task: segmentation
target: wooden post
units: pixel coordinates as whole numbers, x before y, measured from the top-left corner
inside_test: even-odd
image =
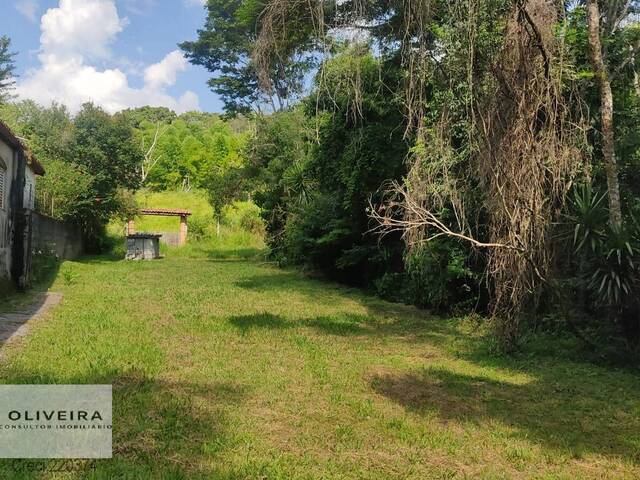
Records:
[[[135,224],[133,219],[130,219],[127,224],[127,235],[133,235],[136,233],[135,228]]]
[[[181,215],[180,218],[179,244],[181,246],[186,244],[188,230],[187,223],[187,216],[185,215]]]

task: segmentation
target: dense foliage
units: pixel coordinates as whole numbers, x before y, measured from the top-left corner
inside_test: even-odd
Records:
[[[29,101],[4,104],[0,112],[4,120],[23,137],[45,168],[47,174],[38,180],[36,206],[43,214],[78,224],[84,232],[90,249],[99,249],[103,247],[105,225],[114,217],[124,220],[136,214],[137,208],[134,192],[142,187],[152,190],[186,190],[217,186],[215,179],[232,167],[243,164],[240,153],[246,137],[247,121],[242,119],[225,122],[218,115],[193,112],[177,115],[171,110],[160,107],[148,107],[126,110],[112,116],[93,104],[87,104],[73,117],[63,105],[53,104],[46,108]],[[236,190],[225,197],[214,195],[215,202],[225,201],[215,209],[220,216],[224,207],[236,199]]]
[[[256,133],[248,143],[244,185],[263,210],[273,254],[281,261],[301,264],[396,299],[438,309],[480,309],[489,313],[505,346],[513,347],[523,332],[556,315],[584,339],[617,338],[627,346],[637,345],[640,328],[638,238],[635,217],[640,211],[637,173],[640,142],[638,129],[640,92],[637,59],[640,42],[637,2],[561,2],[486,0],[463,3],[426,0],[409,4],[375,2],[303,3],[268,1],[255,27],[257,38],[251,59],[258,70],[285,51],[324,52],[309,95],[294,109],[257,120]],[[578,199],[587,189],[598,202],[598,213],[591,211]],[[588,248],[579,240],[581,227],[591,221],[593,234]]]
[[[53,217],[76,223],[83,228],[90,249],[100,249],[105,225],[114,214],[123,213],[132,208],[128,192],[137,188],[140,183],[138,169],[143,156],[134,138],[134,133],[126,119],[121,115],[112,116],[92,104],[85,104],[73,119],[64,106],[54,104],[46,109],[28,101],[2,106],[2,117],[22,136],[44,166],[47,174],[38,180],[36,203],[39,210]]]
[[[140,178],[143,185],[153,190],[202,188],[210,183],[209,177],[230,165],[238,164],[245,133],[248,128],[246,120],[238,119],[233,123],[223,121],[218,115],[196,112],[189,112],[178,116],[165,108],[142,107],[144,108],[123,111],[122,115],[129,120],[139,147],[145,156],[139,167]]]

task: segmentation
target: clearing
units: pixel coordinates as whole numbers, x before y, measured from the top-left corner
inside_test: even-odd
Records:
[[[561,339],[537,341],[515,358],[493,356],[480,329],[469,320],[441,319],[409,307],[388,303],[338,285],[317,281],[257,260],[226,257],[219,252],[187,248],[183,252],[169,251],[166,258],[151,262],[127,262],[104,256],[63,263],[50,290],[65,295],[60,305],[30,326],[29,336],[5,347],[0,369],[0,383],[112,383],[114,387],[114,459],[95,462],[96,469],[76,472],[64,478],[390,479],[519,478],[640,478],[640,379],[633,373],[571,360],[572,342]],[[19,478],[7,463],[0,463],[0,478]]]

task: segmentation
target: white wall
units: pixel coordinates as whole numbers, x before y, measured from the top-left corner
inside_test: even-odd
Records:
[[[25,172],[25,184],[23,202],[23,207],[32,210],[34,209],[35,198],[36,176],[28,165]]]
[[[0,277],[8,278],[9,276],[11,262],[10,249],[10,228],[9,221],[10,217],[9,212],[9,199],[12,181],[15,173],[14,158],[14,150],[0,139],[0,156],[7,169],[5,173],[4,196],[0,210]]]

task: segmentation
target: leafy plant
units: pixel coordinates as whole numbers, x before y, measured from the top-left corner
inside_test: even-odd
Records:
[[[606,236],[606,227],[608,218],[608,214],[606,208],[606,194],[596,192],[590,184],[585,184],[575,189],[571,202],[570,212],[566,217],[567,224],[573,227],[571,231],[573,246],[577,253],[596,253]]]
[[[609,325],[594,323],[595,327],[606,328],[616,325],[621,325],[627,338],[637,336],[640,326],[638,315],[639,310],[638,298],[640,290],[640,236],[637,222],[632,218],[620,227],[614,227],[609,223],[604,194],[597,193],[589,184],[575,189],[569,205],[569,213],[565,216],[566,222],[563,237],[570,245],[567,255],[573,262],[576,277],[567,279],[564,285],[573,285],[578,294],[578,304],[573,306],[581,310],[583,314],[592,311],[599,318],[608,317],[610,321]],[[571,268],[571,262],[566,262],[566,267]],[[590,301],[585,298],[588,292]]]
[[[478,274],[470,267],[467,252],[453,242],[447,240],[439,239],[431,241],[411,254],[407,260],[407,271],[410,281],[410,290],[413,301],[417,305],[442,311],[471,310],[478,301]]]
[[[597,267],[591,276],[589,286],[596,296],[598,303],[604,306],[611,306],[624,309],[629,300],[636,301],[635,294],[640,271],[638,240],[630,229],[624,227],[620,229],[609,228],[605,237],[599,246],[598,259],[596,263]]]

